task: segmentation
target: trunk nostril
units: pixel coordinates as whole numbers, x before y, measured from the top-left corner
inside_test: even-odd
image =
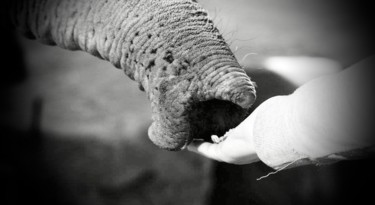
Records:
[[[149,131],[149,137],[159,147],[169,150],[177,151],[182,149],[195,138],[207,141],[211,141],[211,136],[216,135],[221,136],[230,129],[235,127],[247,117],[251,106],[255,99],[255,93],[254,84],[244,72],[238,67],[229,69],[224,74],[209,82],[215,82],[213,86],[208,86],[210,77],[215,76],[215,71],[203,80],[193,75],[185,75],[160,82],[160,95],[154,99],[156,103],[154,108],[154,122]]]
[[[195,104],[192,109],[189,115],[189,120],[191,124],[192,130],[190,139],[203,139],[206,141],[211,141],[211,135],[216,135],[220,136],[224,134],[228,130],[236,126],[245,119],[248,115],[248,110],[241,107],[240,106],[229,101],[213,99],[214,100],[203,101]]]

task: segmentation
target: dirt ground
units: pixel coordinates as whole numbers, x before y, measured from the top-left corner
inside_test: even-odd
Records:
[[[211,161],[185,151],[177,153],[158,150],[148,139],[146,130],[151,121],[151,112],[149,103],[145,94],[139,90],[137,84],[111,65],[85,53],[68,51],[20,38],[28,75],[27,80],[12,88],[12,103],[17,105],[17,109],[9,110],[15,118],[2,120],[22,134],[28,130],[31,124],[32,114],[31,106],[35,99],[41,99],[42,105],[41,126],[42,162],[47,165],[46,169],[56,185],[59,197],[66,199],[72,204],[201,204],[206,204],[212,188],[212,176],[213,166]],[[263,59],[272,56],[314,56],[332,59],[344,66],[351,64],[367,53],[366,46],[371,35],[353,19],[354,12],[349,12],[347,7],[339,6],[340,1],[306,0],[302,1],[288,0],[200,0],[201,4],[208,10],[242,65],[251,72],[252,68],[261,67]],[[276,94],[292,90],[287,83],[280,83],[279,91],[259,93],[261,100]],[[16,174],[10,174],[15,180],[21,177]],[[265,82],[271,78],[258,78]]]

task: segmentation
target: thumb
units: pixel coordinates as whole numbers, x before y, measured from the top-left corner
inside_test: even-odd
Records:
[[[225,135],[226,136],[231,138],[235,138],[240,139],[247,140],[252,142],[253,140],[253,129],[254,125],[255,113],[256,112],[255,110],[252,114],[247,117],[247,118],[234,128],[229,130]]]
[[[212,138],[215,143],[205,142],[201,140],[195,140],[187,146],[188,150],[199,154],[211,159],[224,162],[236,164],[245,164],[257,161],[259,160],[255,152],[253,143],[252,130],[253,122],[253,118],[254,117],[250,116],[246,119],[239,125],[237,127],[230,130],[225,134],[223,138],[217,139],[217,136],[213,135]]]

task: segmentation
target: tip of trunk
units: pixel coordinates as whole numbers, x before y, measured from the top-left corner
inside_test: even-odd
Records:
[[[153,143],[161,148],[173,151],[183,150],[194,138],[204,139],[206,141],[211,141],[211,135],[222,135],[228,130],[236,126],[246,118],[249,113],[249,109],[255,100],[255,86],[244,72],[234,72],[222,76],[215,81],[209,89],[207,86],[207,79],[201,80],[206,82],[202,82],[198,83],[190,78],[181,78],[177,80],[169,81],[165,81],[163,88],[155,103],[153,109],[154,113],[153,117],[154,123],[150,126],[148,134]],[[197,88],[195,84],[203,86]]]
[[[256,98],[255,83],[251,81],[249,77],[241,70],[237,72],[233,72],[227,73],[223,75],[217,74],[219,77],[215,76],[210,82],[213,85],[206,96],[206,100],[215,99],[229,101],[245,109],[250,108],[254,102]]]

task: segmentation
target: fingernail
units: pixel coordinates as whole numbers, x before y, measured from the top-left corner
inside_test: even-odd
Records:
[[[215,143],[219,143],[220,142],[220,138],[216,135],[212,135],[211,138],[211,140]]]

